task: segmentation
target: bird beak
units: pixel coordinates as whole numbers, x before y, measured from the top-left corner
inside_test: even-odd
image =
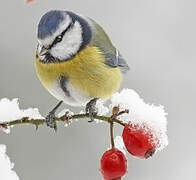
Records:
[[[47,55],[46,54],[48,51],[48,49],[43,46],[39,45],[38,48],[38,54],[41,56]]]
[[[42,45],[40,52],[41,57],[42,56],[46,54],[48,50],[43,46]]]

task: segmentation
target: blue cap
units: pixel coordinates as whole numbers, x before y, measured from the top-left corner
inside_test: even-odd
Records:
[[[52,35],[58,28],[60,24],[65,18],[65,11],[53,10],[48,12],[44,15],[43,15],[38,25],[38,35],[37,35],[39,39],[43,39],[47,37]]]

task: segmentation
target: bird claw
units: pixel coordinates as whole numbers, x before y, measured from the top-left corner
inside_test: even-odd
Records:
[[[57,131],[57,125],[55,120],[56,116],[55,118],[55,113],[54,112],[50,112],[46,117],[45,119],[47,126],[50,126],[48,127],[55,129],[53,130]]]
[[[94,115],[98,114],[97,113],[96,104],[97,98],[93,99],[86,104],[86,106],[85,110],[87,114],[88,112],[90,120],[87,122],[93,122],[94,120]]]

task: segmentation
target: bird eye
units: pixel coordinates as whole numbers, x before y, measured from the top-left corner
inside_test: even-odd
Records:
[[[64,36],[60,35],[56,37],[56,42],[61,42],[63,37]]]

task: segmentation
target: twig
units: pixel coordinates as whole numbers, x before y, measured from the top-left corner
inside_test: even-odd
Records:
[[[31,124],[36,126],[36,130],[40,125],[45,125],[46,123],[45,124],[45,119],[31,119],[28,117],[23,117],[23,118],[16,120],[15,120],[8,122],[4,122],[0,123],[0,127],[5,128],[6,130],[6,128],[14,125]],[[125,126],[125,123],[121,121],[116,118],[109,117],[105,116],[94,115],[94,119],[96,119],[101,120],[106,122],[111,123],[111,121],[113,121],[123,126]],[[68,119],[84,119],[89,117],[89,114],[74,114],[76,115],[69,116]],[[65,122],[65,119],[68,120],[65,118],[66,114],[65,115],[55,119],[58,122]]]

